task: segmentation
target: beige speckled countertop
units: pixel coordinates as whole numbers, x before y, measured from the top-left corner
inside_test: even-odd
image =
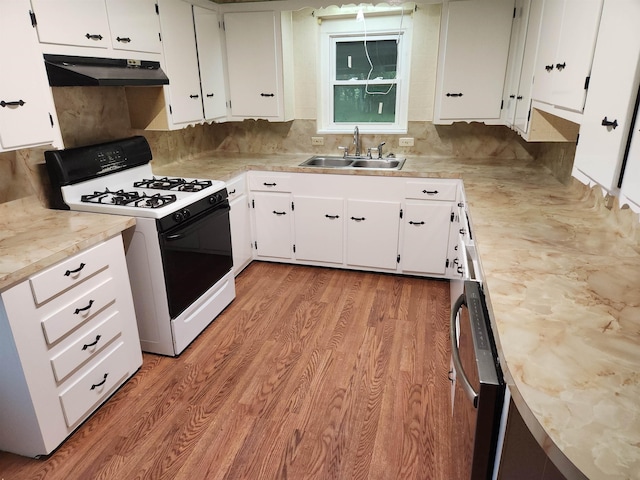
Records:
[[[617,479],[640,478],[640,246],[635,223],[619,221],[622,213],[605,209],[595,192],[574,184],[568,188],[553,178],[548,171],[531,161],[489,159],[481,160],[413,158],[408,160],[401,172],[378,172],[373,174],[390,175],[462,178],[475,230],[475,237],[481,258],[494,326],[498,336],[500,360],[515,403],[532,432],[558,467],[568,478]],[[226,180],[248,169],[356,174],[365,175],[371,172],[326,170],[296,167],[310,155],[229,155],[214,158],[205,157],[154,167],[154,173]]]
[[[76,253],[111,237],[136,224],[132,217],[51,210],[43,207],[35,196],[32,196],[6,203],[0,204],[0,292],[33,274]]]

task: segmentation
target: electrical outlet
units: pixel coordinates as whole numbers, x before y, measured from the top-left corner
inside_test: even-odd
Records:
[[[324,145],[324,137],[311,137],[311,144],[313,145],[320,146]]]
[[[409,147],[414,146],[414,138],[412,137],[403,137],[399,139],[399,146],[404,147]]]

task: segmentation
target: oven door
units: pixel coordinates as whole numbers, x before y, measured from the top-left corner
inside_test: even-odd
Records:
[[[454,382],[451,451],[451,478],[462,480],[491,479],[493,472],[500,418],[504,394],[504,385],[497,361],[482,292],[477,282],[466,281],[464,292],[455,303],[451,313],[451,343],[454,371],[450,379]]]
[[[213,208],[159,235],[170,317],[175,318],[232,269],[232,253],[229,214],[230,208],[227,200]]]

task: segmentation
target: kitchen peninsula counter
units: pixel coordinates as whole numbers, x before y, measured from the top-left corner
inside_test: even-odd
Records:
[[[640,478],[640,246],[637,221],[628,211],[607,210],[596,192],[574,182],[569,186],[562,185],[541,165],[529,160],[430,158],[418,157],[408,159],[400,172],[304,168],[297,166],[311,155],[219,154],[154,166],[154,174],[228,179],[247,170],[263,170],[337,174],[456,178],[463,179],[485,278],[485,285],[502,367],[514,401],[531,432],[557,466],[568,478],[617,479]]]
[[[133,217],[45,209],[34,195],[22,199],[0,204],[0,291],[25,279],[31,275],[66,258],[103,241],[136,224]]]

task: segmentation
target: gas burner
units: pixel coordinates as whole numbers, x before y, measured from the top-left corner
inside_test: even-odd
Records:
[[[190,192],[197,192],[212,185],[212,182],[208,180],[194,180],[188,181],[182,178],[172,178],[166,177],[158,178],[154,177],[151,179],[144,179],[140,181],[134,182],[133,186],[137,188],[143,188],[163,190],[181,191]]]
[[[106,188],[104,191],[96,191],[92,194],[81,196],[81,201],[85,203],[92,203],[107,204],[136,207],[141,208],[159,208],[170,204],[176,201],[176,196],[172,194],[160,194],[148,195],[144,193],[135,192],[127,192],[120,190],[113,192]]]

